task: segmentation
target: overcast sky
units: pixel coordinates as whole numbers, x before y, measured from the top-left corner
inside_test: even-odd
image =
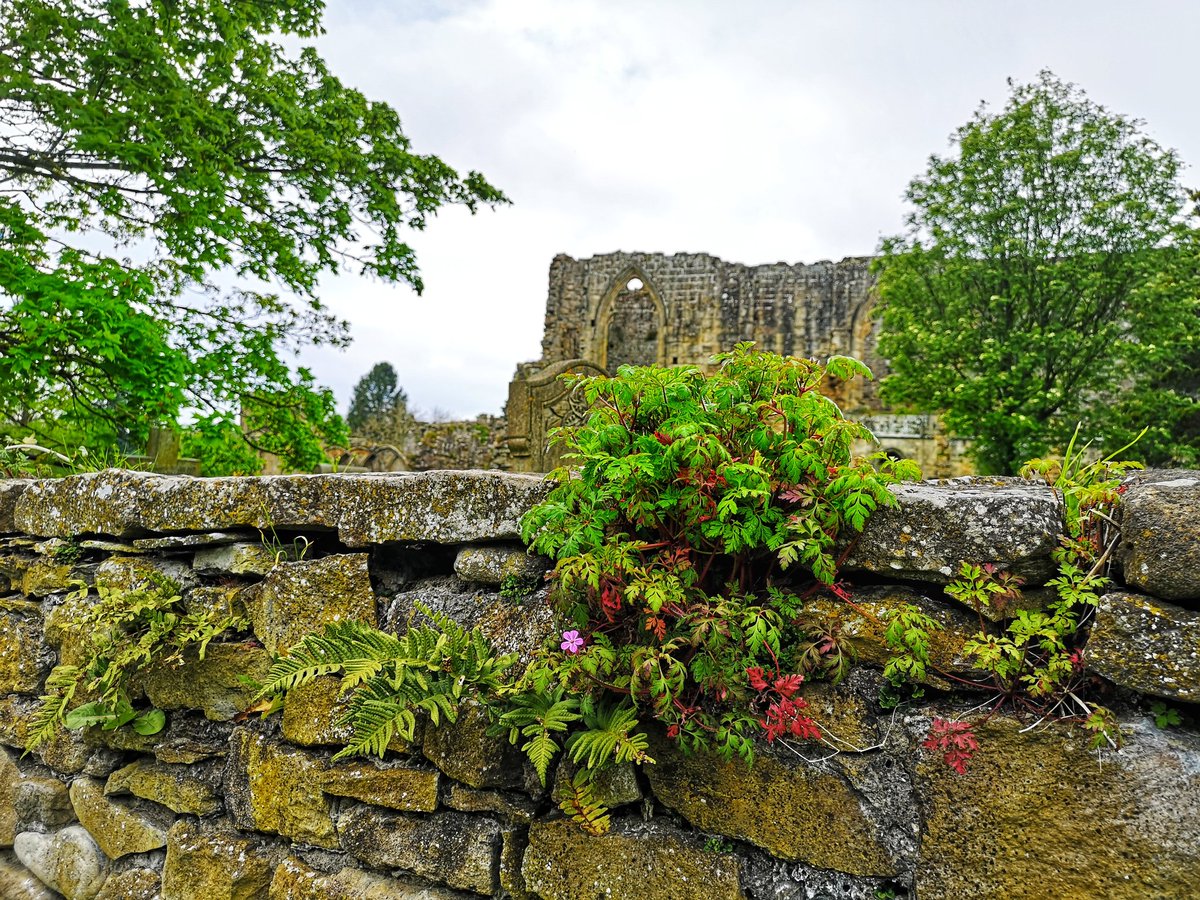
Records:
[[[427,288],[420,298],[406,288],[350,277],[326,281],[322,299],[351,324],[355,341],[347,351],[308,351],[301,360],[347,404],[354,382],[378,361],[391,362],[415,407],[464,417],[501,411],[516,363],[539,358],[549,262],[557,252],[583,257],[616,251],[707,252],[736,263],[807,262],[874,253],[881,236],[900,230],[905,185],[984,100],[999,108],[1007,96],[1006,78],[1028,81],[1045,67],[1111,110],[1142,119],[1150,136],[1181,153],[1186,184],[1200,186],[1200,125],[1196,62],[1200,2],[1088,0],[829,0],[741,0],[328,0],[327,33],[317,45],[342,80],[397,108],[416,152],[437,154],[462,172],[476,168],[509,195],[514,205],[472,216],[458,209],[447,210],[412,240]]]

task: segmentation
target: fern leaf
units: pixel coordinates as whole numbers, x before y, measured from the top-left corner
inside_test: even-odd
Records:
[[[566,796],[559,803],[560,810],[589,834],[596,836],[605,834],[611,828],[611,820],[607,809],[596,797],[590,775],[586,769],[580,769],[573,777]]]

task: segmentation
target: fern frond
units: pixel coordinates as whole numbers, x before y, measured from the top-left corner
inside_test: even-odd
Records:
[[[596,836],[605,834],[611,826],[611,822],[608,810],[595,796],[594,789],[588,770],[580,769],[573,777],[566,796],[559,802],[560,810],[589,834]]]
[[[616,704],[599,703],[584,711],[584,729],[573,734],[567,742],[568,754],[574,762],[593,772],[611,764],[629,762],[640,764],[655,762],[648,754],[649,740],[644,733],[632,731],[638,726],[637,710],[630,702]]]
[[[73,699],[83,676],[82,670],[75,666],[59,665],[53,669],[47,679],[46,686],[47,693],[39,698],[41,703],[29,726],[25,752],[32,752],[52,738],[66,715],[67,708]]]

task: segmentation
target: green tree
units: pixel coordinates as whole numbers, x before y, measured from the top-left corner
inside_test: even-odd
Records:
[[[879,347],[893,372],[882,384],[883,396],[894,404],[943,413],[952,431],[975,439],[974,452],[982,469],[1012,473],[1023,460],[1064,444],[1080,420],[1090,438],[1129,433],[1134,411],[1151,417],[1164,386],[1156,377],[1198,346],[1196,279],[1185,276],[1196,255],[1183,215],[1187,197],[1178,180],[1179,158],[1139,131],[1139,124],[1091,102],[1079,89],[1044,71],[1033,84],[1015,85],[1003,110],[995,114],[984,105],[952,137],[957,152],[931,158],[926,172],[912,181],[905,196],[912,205],[903,235],[884,239],[877,267],[882,313]]]
[[[397,374],[393,366],[386,362],[379,362],[355,384],[346,422],[353,433],[359,434],[371,429],[372,424],[392,418],[397,412],[407,408],[407,394],[398,384]]]
[[[138,444],[151,424],[193,419],[190,448],[223,460],[217,468],[255,464],[242,440],[302,468],[319,459],[321,443],[346,437],[331,394],[288,363],[289,352],[309,343],[345,344],[347,326],[330,315],[317,298],[320,277],[348,270],[422,288],[414,256],[404,237],[445,204],[494,205],[506,199],[476,172],[463,177],[436,157],[412,152],[396,111],[341,84],[311,47],[297,47],[320,32],[321,0],[255,0],[248,2],[149,0],[10,0],[0,6],[0,435],[34,435],[46,443]]]

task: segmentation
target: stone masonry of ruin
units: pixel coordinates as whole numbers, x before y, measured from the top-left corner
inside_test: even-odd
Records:
[[[963,646],[981,628],[977,614],[943,591],[961,562],[992,563],[1025,577],[1024,605],[1044,603],[1063,517],[1061,497],[1047,486],[1008,477],[894,485],[897,506],[879,510],[849,553],[842,573],[854,605],[824,595],[808,599],[807,612],[852,653],[857,665],[843,682],[805,684],[803,693],[827,743],[763,741],[754,764],[684,753],[648,721],[654,764],[617,766],[598,788],[614,820],[608,834],[591,837],[557,811],[556,797],[571,776],[570,762],[558,761],[545,789],[514,746],[488,732],[481,708],[389,746],[382,759],[332,759],[346,740],[336,679],[324,678],[290,694],[282,712],[264,718],[245,714],[272,659],[306,634],[348,617],[398,633],[406,628],[417,602],[487,633],[499,650],[527,657],[561,632],[537,578],[550,562],[527,554],[517,538],[519,518],[550,489],[543,478],[492,471],[203,479],[111,470],[52,481],[0,481],[0,896],[6,900],[344,900],[509,898],[513,900],[839,900],[997,898],[1134,900],[1200,897],[1200,472],[1146,472],[1130,477],[1121,510],[1115,577],[1094,612],[1080,663],[1120,723],[1124,744],[1097,757],[1079,723],[983,714],[993,695],[963,685],[977,677]],[[244,608],[252,625],[173,665],[152,665],[138,680],[138,702],[166,710],[166,728],[147,737],[126,729],[64,731],[32,753],[24,753],[29,723],[55,663],[80,658],[80,637],[68,627],[75,582],[116,590],[140,587],[158,573],[176,581],[189,608],[221,602]],[[880,703],[881,667],[891,653],[879,622],[909,603],[936,621],[925,696],[891,710]],[[935,718],[974,720],[980,748],[961,775],[923,744]],[[307,554],[290,562],[263,544],[262,531],[287,544],[304,537]],[[1174,727],[1156,727],[1155,702],[1182,714]],[[501,587],[513,575],[527,582],[521,599]]]
[[[538,408],[561,403],[562,395],[545,376],[591,368],[612,373],[619,365],[694,365],[710,369],[712,357],[745,340],[778,354],[822,358],[837,354],[860,358],[881,378],[888,370],[876,347],[873,330],[874,282],[868,257],[847,258],[835,263],[746,265],[726,262],[707,254],[617,253],[578,260],[561,254],[551,262],[541,361],[520,365],[511,388],[507,412],[512,468],[519,471],[544,471],[556,458],[546,453],[544,429],[564,421],[563,414],[542,415]],[[962,442],[948,440],[933,417],[889,415],[879,404],[875,382],[854,381],[833,392],[844,412],[863,421],[875,432],[881,447],[918,460],[927,476],[957,475],[966,471]]]

